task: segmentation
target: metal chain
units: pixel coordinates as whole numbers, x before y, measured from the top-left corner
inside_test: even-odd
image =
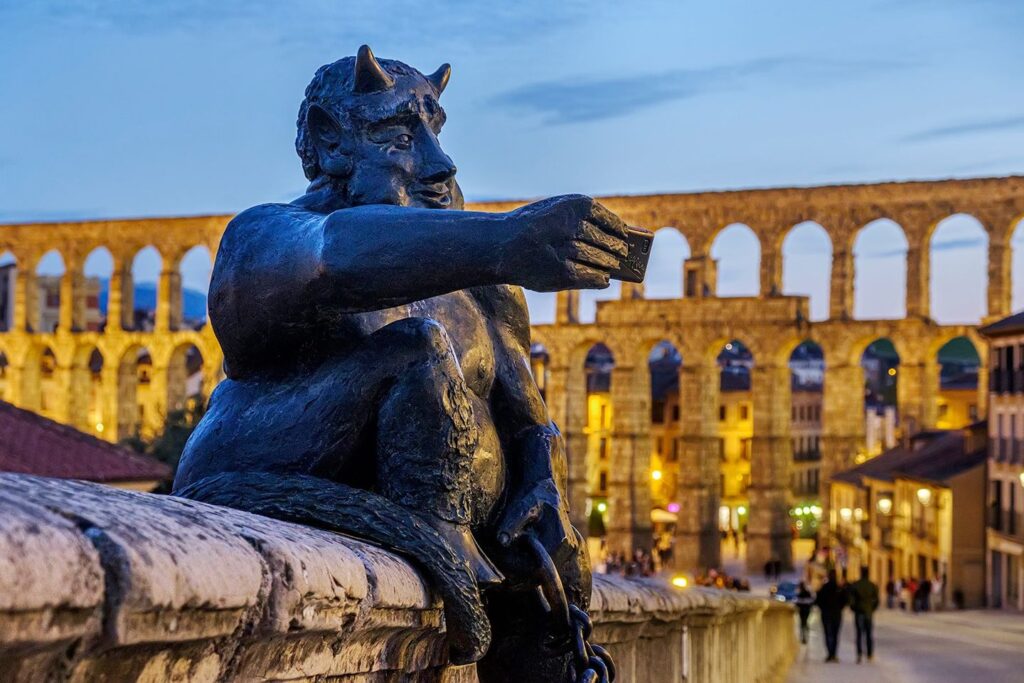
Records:
[[[582,608],[568,602],[559,574],[550,555],[539,540],[529,532],[523,536],[539,564],[539,591],[542,602],[549,613],[568,630],[571,640],[574,677],[570,683],[613,683],[616,675],[614,663],[611,656],[606,649],[589,641],[593,631],[592,619]]]

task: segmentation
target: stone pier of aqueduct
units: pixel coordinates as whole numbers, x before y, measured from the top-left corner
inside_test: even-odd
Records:
[[[968,336],[983,357],[978,385],[984,389],[987,363],[974,327],[937,325],[929,316],[930,240],[937,223],[954,214],[969,214],[981,223],[988,235],[988,316],[1007,315],[1011,302],[1011,235],[1024,213],[1024,177],[602,198],[603,202],[635,226],[679,229],[692,250],[685,267],[685,297],[672,300],[645,299],[642,286],[624,285],[620,299],[599,304],[595,323],[579,323],[577,293],[558,293],[555,324],[534,326],[534,338],[549,351],[547,397],[551,413],[568,438],[570,494],[575,524],[586,530],[586,394],[584,359],[589,348],[601,341],[615,354],[611,393],[614,419],[606,523],[610,547],[622,549],[650,545],[650,378],[647,361],[652,346],[666,340],[681,352],[680,401],[679,517],[675,560],[680,568],[718,565],[719,451],[716,430],[719,383],[716,357],[724,343],[738,338],[753,352],[752,391],[754,424],[747,561],[754,567],[773,556],[789,562],[790,352],[803,341],[816,341],[825,355],[822,477],[852,463],[864,439],[862,351],[874,340],[888,338],[899,353],[898,409],[901,423],[923,429],[935,424],[938,387],[937,350],[951,338]],[[180,349],[195,346],[203,356],[204,394],[219,381],[222,356],[210,328],[184,329],[179,261],[190,248],[204,244],[213,256],[229,215],[0,226],[0,255],[9,250],[16,260],[8,330],[0,333],[0,351],[5,359],[2,399],[38,411],[41,403],[40,358],[53,354],[51,415],[92,432],[83,387],[100,380],[104,421],[113,426],[101,435],[115,440],[136,407],[130,385],[138,349],[147,348],[153,360],[149,388],[158,412],[173,407],[183,394]],[[880,217],[896,221],[906,237],[906,318],[897,320],[854,320],[854,243],[859,230]],[[829,319],[810,323],[807,297],[782,296],[782,243],[791,228],[808,220],[821,225],[833,241]],[[761,244],[759,297],[716,298],[711,245],[719,231],[736,222],[751,227]],[[162,258],[153,331],[133,330],[131,259],[145,246],[154,246]],[[84,258],[101,245],[113,256],[107,324],[102,332],[84,330]],[[61,280],[59,322],[54,332],[38,332],[36,263],[53,248],[60,252],[67,270]],[[523,202],[475,204],[468,208],[487,211],[508,210]],[[89,360],[95,350],[103,356],[102,377],[92,379]]]

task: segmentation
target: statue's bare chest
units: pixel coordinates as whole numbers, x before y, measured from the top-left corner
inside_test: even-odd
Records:
[[[488,400],[495,377],[495,347],[502,342],[492,334],[483,313],[475,300],[468,292],[459,291],[441,296],[371,313],[360,314],[362,331],[368,334],[397,320],[416,317],[433,319],[442,325],[450,338],[455,354],[470,389],[481,399]]]

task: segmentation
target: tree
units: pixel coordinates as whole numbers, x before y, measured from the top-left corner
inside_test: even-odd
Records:
[[[138,433],[121,440],[120,444],[140,453],[148,455],[172,467],[172,478],[188,439],[205,413],[206,405],[204,397],[198,394],[187,399],[183,408],[170,411],[167,415],[162,432],[151,441],[147,443]]]

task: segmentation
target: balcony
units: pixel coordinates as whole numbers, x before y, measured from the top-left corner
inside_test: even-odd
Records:
[[[1024,538],[1024,516],[1020,513],[1006,509],[990,507],[988,517],[988,525],[992,530],[1008,536],[1012,536],[1020,538]]]

